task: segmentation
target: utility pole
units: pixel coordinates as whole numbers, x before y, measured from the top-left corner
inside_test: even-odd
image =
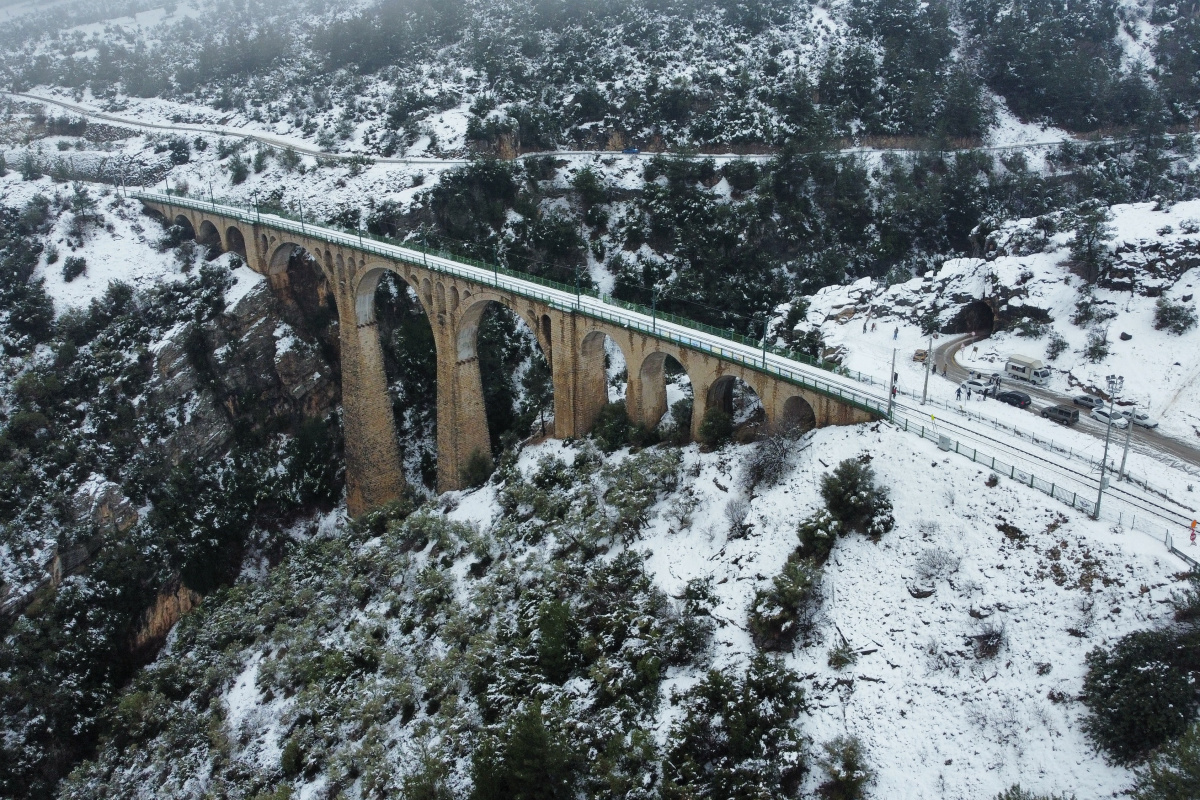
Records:
[[[1128,423],[1127,428],[1127,432],[1121,464],[1120,466],[1118,480],[1125,480],[1125,468],[1131,442],[1132,431],[1134,426],[1134,418],[1136,415],[1136,404],[1132,413],[1127,419]]]
[[[652,314],[652,332],[656,332],[656,312],[657,290],[657,286],[652,286],[652,304],[651,308]]]
[[[934,357],[932,345],[932,331],[929,336],[929,342],[925,360],[925,370],[924,383],[922,397],[922,404],[925,404],[927,400],[927,394],[930,370],[930,363]]]
[[[896,389],[896,373],[895,369],[896,351],[894,347],[891,365],[890,381],[890,385],[888,397],[888,417],[889,421],[893,421],[894,400]]]
[[[1092,519],[1098,519],[1100,511],[1102,497],[1105,486],[1105,475],[1107,463],[1107,457],[1111,436],[1113,410],[1115,406],[1115,399],[1123,387],[1123,377],[1115,375],[1108,375],[1107,384],[1110,394],[1110,410],[1106,432],[1105,446],[1101,466],[1098,494]]]
[[[766,366],[767,345],[769,318],[765,315],[764,315],[763,326],[762,351],[762,363],[764,370]]]

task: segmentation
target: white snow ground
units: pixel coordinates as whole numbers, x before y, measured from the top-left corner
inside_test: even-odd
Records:
[[[689,579],[712,577],[720,600],[715,648],[716,665],[744,664],[754,651],[745,624],[754,590],[769,583],[797,543],[796,525],[819,504],[819,476],[843,459],[868,454],[882,484],[891,487],[898,527],[877,542],[855,535],[839,540],[825,569],[823,615],[813,642],[785,659],[803,677],[811,707],[802,724],[817,744],[850,733],[863,740],[876,777],[869,796],[883,798],[954,798],[988,800],[1015,782],[1034,792],[1070,792],[1088,798],[1119,795],[1133,781],[1131,772],[1107,764],[1089,745],[1080,727],[1083,708],[1077,701],[1089,649],[1163,620],[1172,612],[1167,603],[1183,565],[1149,538],[1093,521],[1024,486],[1004,480],[989,489],[986,469],[969,469],[931,444],[881,425],[817,430],[784,484],[751,497],[750,535],[730,540],[724,507],[739,495],[739,467],[744,451],[734,446],[708,455],[687,449],[680,489],[660,504],[638,548],[647,554],[647,568],[664,591],[676,595]],[[498,515],[491,488],[460,496],[453,517],[487,526]],[[920,583],[919,562],[933,551],[948,562],[931,598],[915,599],[907,590]],[[995,658],[976,659],[969,638],[990,625],[1002,627],[1007,642]],[[827,655],[841,633],[860,654],[858,663],[840,672],[828,666]],[[670,672],[663,697],[698,680],[695,670]],[[558,441],[527,448],[521,466],[531,470],[542,453],[564,449]],[[661,731],[669,727],[669,704],[664,702]]]

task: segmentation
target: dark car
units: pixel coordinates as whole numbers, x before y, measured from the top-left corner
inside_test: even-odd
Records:
[[[1045,408],[1041,412],[1042,417],[1048,419],[1070,426],[1075,424],[1079,419],[1079,410],[1073,407],[1061,404]]]
[[[1027,408],[1031,403],[1031,397],[1027,394],[1016,391],[1006,391],[999,393],[996,397],[997,400],[1020,408]]]
[[[1104,400],[1100,398],[1085,394],[1074,396],[1073,401],[1075,405],[1090,409],[1101,408],[1104,404]]]

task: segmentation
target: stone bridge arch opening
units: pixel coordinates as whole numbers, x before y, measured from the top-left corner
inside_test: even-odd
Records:
[[[580,343],[577,367],[577,391],[579,395],[579,430],[591,430],[605,405],[627,402],[629,378],[625,354],[617,342],[605,332],[597,329],[587,332]],[[627,408],[626,413],[632,417],[635,410]]]
[[[182,232],[179,238],[182,240],[196,240],[196,232],[190,219],[186,216],[181,214],[174,218],[172,225],[180,228]]]
[[[816,428],[817,420],[815,411],[811,404],[803,397],[799,395],[793,395],[785,400],[779,414],[779,419],[773,422],[776,429],[788,435],[798,436]]]
[[[404,277],[389,269],[380,268],[369,273],[360,289],[358,315],[359,323],[375,322],[400,461],[407,480],[431,488],[436,487],[438,476],[438,375],[437,346],[431,321],[416,291]]]
[[[316,343],[324,359],[340,371],[340,345],[337,327],[338,313],[335,293],[317,256],[298,245],[284,245],[277,249],[278,264],[269,272],[268,281],[280,303],[282,319],[305,339]]]
[[[640,392],[640,412],[643,425],[665,432],[676,431],[678,438],[685,439],[690,435],[694,397],[691,378],[682,364],[672,355],[662,351],[651,353],[644,358],[639,370],[638,381]]]
[[[478,297],[464,310],[458,326],[458,360],[461,365],[474,359],[477,365],[491,456],[496,456],[513,440],[520,441],[532,436],[554,436],[554,388],[550,359],[555,333],[549,318],[531,314],[527,316],[490,297]]]
[[[240,229],[235,226],[231,226],[226,229],[225,244],[225,251],[238,254],[244,262],[249,262],[245,239]]]
[[[707,392],[706,417],[712,417],[715,424],[717,413],[726,415],[731,426],[733,438],[740,442],[753,441],[765,426],[767,420],[763,404],[758,394],[750,384],[738,377],[727,374],[718,378],[712,383]]]
[[[206,257],[210,260],[224,253],[221,236],[215,225],[210,220],[203,220],[195,236],[197,243],[206,248]]]

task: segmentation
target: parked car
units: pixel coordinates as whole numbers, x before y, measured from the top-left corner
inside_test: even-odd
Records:
[[[1159,424],[1157,420],[1149,416],[1148,412],[1140,411],[1134,411],[1130,412],[1124,412],[1124,416],[1132,421],[1136,425],[1148,428],[1156,428]]]
[[[1086,394],[1082,394],[1074,397],[1072,402],[1076,405],[1089,409],[1101,408],[1104,404],[1103,399]]]
[[[996,395],[996,399],[1002,402],[1021,408],[1025,408],[1031,405],[1032,400],[1030,396],[1022,392],[1014,391],[1005,391]]]
[[[1093,408],[1091,414],[1094,418],[1106,425],[1109,423],[1110,415],[1108,409],[1100,408]],[[1129,425],[1129,421],[1120,413],[1113,413],[1111,416],[1111,423],[1113,427],[1123,429]]]
[[[994,385],[987,381],[977,378],[971,378],[961,383],[959,387],[964,395],[969,391],[974,395],[979,394],[987,395],[994,394],[996,390]]]
[[[1078,422],[1079,416],[1079,409],[1066,405],[1056,405],[1045,408],[1040,412],[1042,417],[1048,419],[1070,426]]]

